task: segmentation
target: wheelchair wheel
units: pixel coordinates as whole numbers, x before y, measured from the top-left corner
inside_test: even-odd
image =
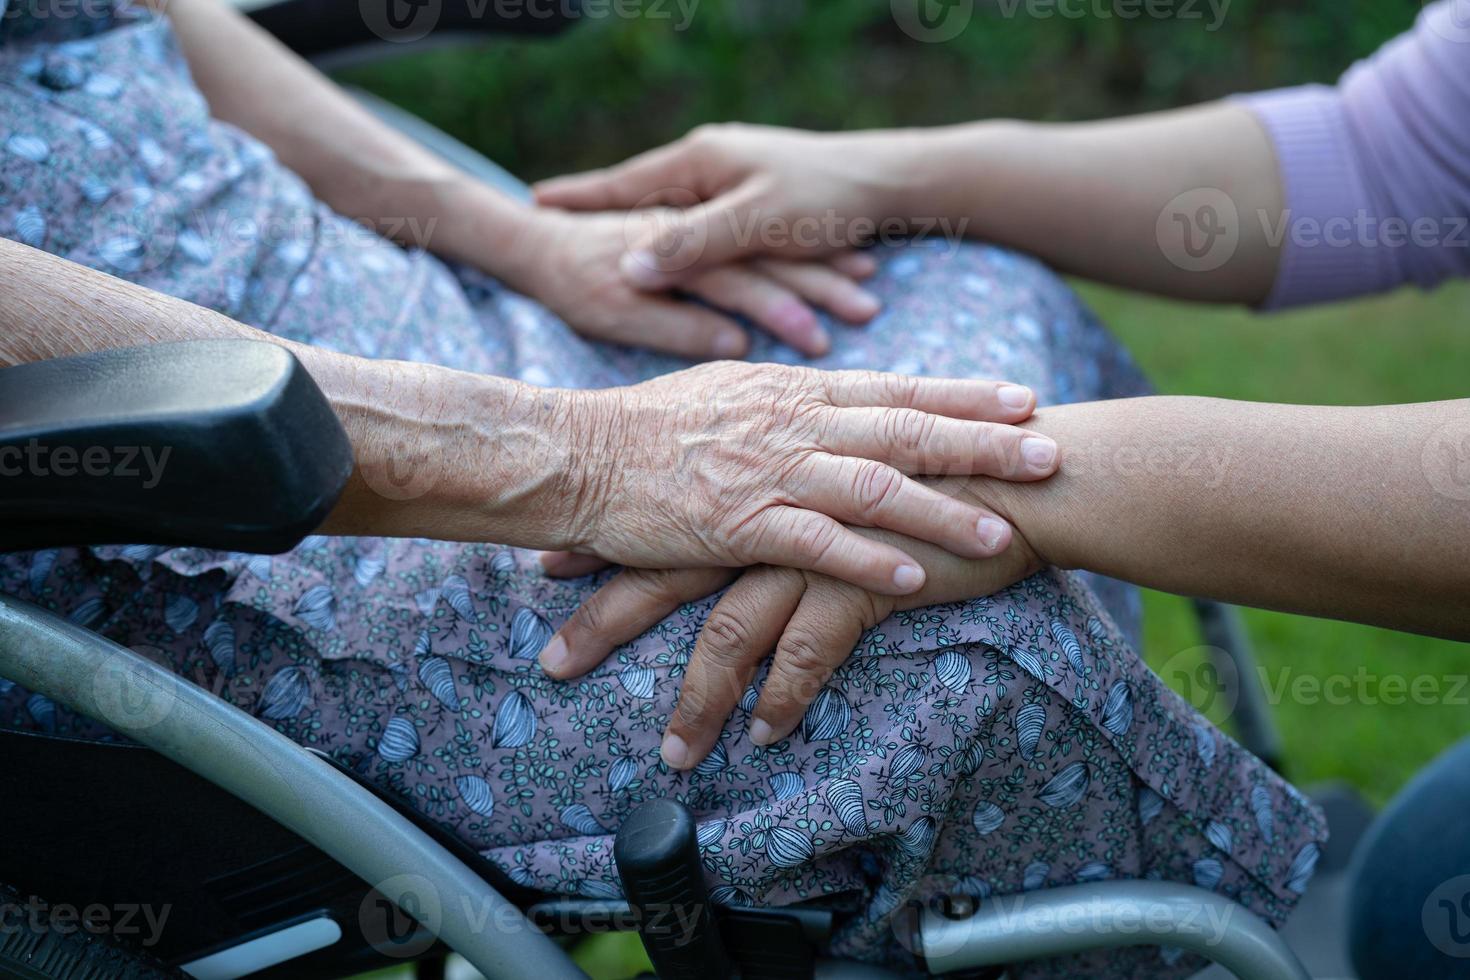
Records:
[[[73,918],[68,922],[55,921],[46,913],[34,914],[37,908],[50,909],[25,898],[11,888],[0,885],[0,977],[14,977],[20,980],[176,980],[185,976],[141,951],[129,948],[111,938],[86,929]]]

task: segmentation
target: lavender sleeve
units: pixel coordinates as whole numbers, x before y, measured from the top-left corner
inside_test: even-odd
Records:
[[[1414,28],[1348,70],[1335,87],[1312,85],[1242,96],[1238,100],[1257,115],[1273,142],[1284,187],[1286,214],[1265,229],[1283,242],[1276,282],[1264,305],[1269,308],[1328,301],[1413,283],[1425,289],[1447,278],[1470,276],[1470,51],[1470,4],[1463,0],[1443,0],[1423,10]]]

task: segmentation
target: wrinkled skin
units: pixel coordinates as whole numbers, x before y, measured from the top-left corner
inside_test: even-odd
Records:
[[[1019,532],[1004,555],[969,561],[927,544],[885,532],[863,530],[862,536],[898,544],[922,562],[928,578],[919,593],[898,597],[873,592],[818,573],[762,565],[739,573],[723,568],[660,571],[625,569],[582,605],[541,654],[542,666],[553,676],[567,679],[592,669],[618,646],[631,641],[685,603],[694,601],[734,582],[706,619],[686,670],[677,707],[664,736],[663,756],[673,768],[693,768],[708,754],[762,662],[775,652],[750,722],[751,741],[763,746],[783,739],[798,726],[808,705],[857,644],[863,632],[897,611],[991,594],[1038,571],[1046,561]],[[978,504],[979,483],[945,480],[935,489]],[[553,574],[578,574],[585,569],[552,563]]]
[[[717,361],[624,388],[571,393],[578,482],[569,550],[644,569],[771,564],[822,572],[882,594],[910,594],[923,586],[923,570],[909,554],[892,544],[859,535],[843,524],[889,529],[968,558],[988,557],[1006,550],[1010,526],[992,511],[925,486],[908,474],[984,474],[1017,481],[1041,480],[1056,470],[1056,444],[1011,424],[1031,415],[1035,398],[1029,390],[985,381],[916,378],[872,372],[827,372],[795,367]]]

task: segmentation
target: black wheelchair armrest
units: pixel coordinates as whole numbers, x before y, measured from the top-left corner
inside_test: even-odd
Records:
[[[293,51],[309,59],[385,41],[400,42],[416,41],[428,35],[483,34],[551,35],[570,27],[579,18],[580,0],[357,0],[272,0],[247,10],[247,16]]]
[[[272,343],[237,340],[208,340],[114,350],[27,364],[0,370],[0,551],[65,545],[131,543],[199,546],[264,553],[288,550],[322,522],[344,487],[353,467],[350,441],[323,394],[292,353]]]

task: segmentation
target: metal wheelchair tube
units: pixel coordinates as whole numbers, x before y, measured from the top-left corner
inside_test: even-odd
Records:
[[[585,979],[585,974],[548,938],[479,875],[386,804],[272,728],[177,675],[134,652],[11,597],[0,595],[0,675],[107,725],[197,773],[278,821],[362,878],[454,949],[490,980],[513,980],[534,975],[538,980]]]
[[[1240,980],[1310,980],[1310,976],[1281,936],[1248,910],[1218,894],[1188,885],[1151,881],[1118,881],[1073,885],[986,900],[972,917],[952,920],[927,909],[920,918],[916,948],[933,974],[1101,949],[1145,945],[1172,946],[1204,956],[1233,973]]]

